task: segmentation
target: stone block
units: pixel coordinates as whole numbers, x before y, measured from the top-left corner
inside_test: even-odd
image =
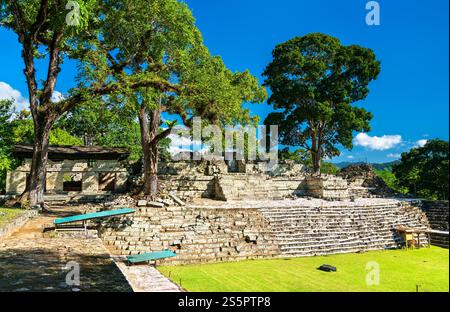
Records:
[[[147,202],[147,206],[154,207],[156,207],[161,208],[165,206],[164,203],[152,201],[148,201],[150,202]]]
[[[147,206],[147,200],[138,200],[137,202],[137,206],[139,207],[143,207]]]

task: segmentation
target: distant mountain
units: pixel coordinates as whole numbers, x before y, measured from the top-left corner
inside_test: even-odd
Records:
[[[399,160],[395,160],[395,161],[383,163],[370,163],[374,169],[378,170],[391,169],[393,165],[400,162]],[[345,168],[351,165],[361,164],[365,162],[340,162],[338,163],[333,163],[340,169]]]

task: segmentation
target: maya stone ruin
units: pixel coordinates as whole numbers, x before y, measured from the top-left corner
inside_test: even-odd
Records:
[[[96,232],[113,254],[126,255],[170,249],[176,252],[178,256],[162,261],[171,265],[202,262],[233,261],[245,259],[310,256],[395,248],[401,244],[401,238],[395,233],[395,228],[400,225],[420,229],[434,229],[448,231],[448,202],[432,202],[395,197],[392,191],[366,166],[362,165],[344,170],[338,175],[311,176],[300,164],[288,161],[280,162],[275,171],[267,172],[265,162],[223,161],[193,161],[161,162],[159,166],[160,196],[152,201],[128,195],[141,181],[142,177],[131,169],[124,160],[128,154],[122,149],[114,149],[67,147],[51,147],[49,154],[46,194],[46,201],[51,205],[92,202],[97,200],[103,210],[121,207],[136,207],[136,214],[101,222],[96,228]],[[30,154],[29,146],[18,146],[15,155],[23,159],[22,165],[8,175],[8,194],[19,194],[25,186]],[[448,235],[431,235],[431,243],[448,247]],[[427,245],[428,237],[423,234],[422,243]],[[92,207],[98,210],[98,204]]]

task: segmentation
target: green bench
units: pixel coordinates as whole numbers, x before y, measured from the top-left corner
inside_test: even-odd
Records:
[[[153,261],[161,259],[169,258],[177,256],[176,255],[176,253],[170,250],[165,250],[163,251],[146,253],[142,254],[134,255],[127,256],[127,261],[131,264]]]
[[[55,230],[59,230],[63,229],[67,230],[74,229],[78,229],[73,227],[65,227],[63,226],[77,222],[82,222],[82,225],[86,231],[86,221],[96,219],[104,218],[108,217],[119,216],[128,214],[136,212],[135,210],[130,208],[123,208],[123,209],[104,211],[93,213],[84,214],[76,215],[64,218],[56,219],[54,220]]]

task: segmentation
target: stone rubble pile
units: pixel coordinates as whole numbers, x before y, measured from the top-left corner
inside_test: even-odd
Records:
[[[362,197],[385,196],[393,196],[395,192],[375,173],[373,167],[368,164],[354,164],[356,165],[351,165],[345,168],[340,171],[339,175],[347,181],[349,190],[350,196],[355,197]]]
[[[126,195],[120,195],[116,197],[111,199],[111,200],[104,202],[104,206],[106,207],[123,206],[134,205],[136,201],[135,199],[130,196]]]

